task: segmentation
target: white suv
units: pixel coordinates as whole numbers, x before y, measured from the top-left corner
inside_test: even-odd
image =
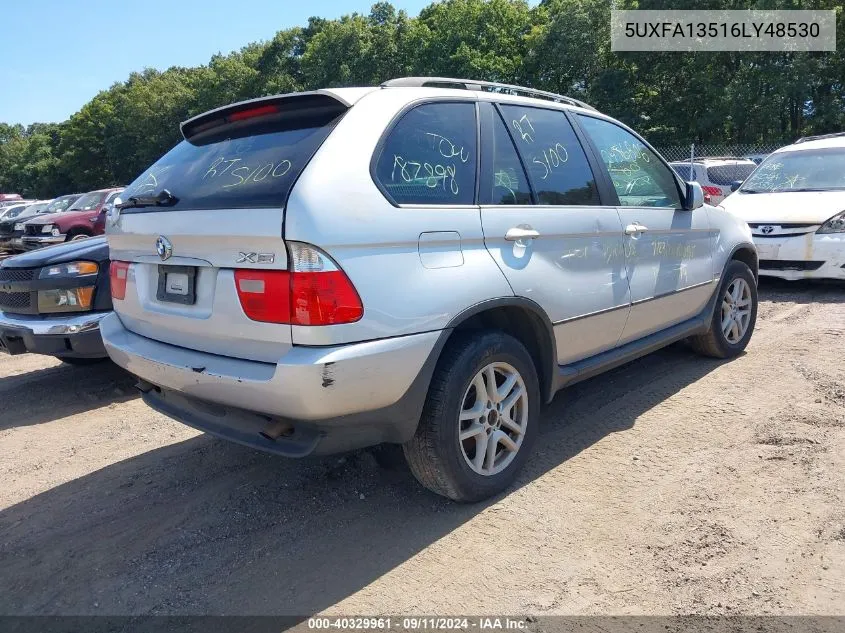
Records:
[[[678,161],[670,163],[674,170],[686,181],[695,181],[700,184],[705,195],[705,200],[713,205],[717,205],[735,190],[737,186],[751,174],[758,164],[752,160],[727,157],[716,157],[712,158],[696,158],[693,162],[687,161]]]
[[[263,98],[210,111],[181,124],[184,140],[129,185],[108,223],[114,315],[102,320],[101,332],[112,360],[140,377],[139,386],[148,405],[180,421],[229,440],[293,458],[388,443],[401,446],[415,476],[429,489],[462,502],[482,499],[505,489],[527,459],[538,431],[540,409],[560,388],[684,338],[704,354],[733,357],[746,347],[755,323],[757,257],[747,224],[718,209],[705,206],[699,185],[682,182],[665,161],[632,130],[576,100],[518,87],[456,79],[405,78],[376,87],[333,89]]]

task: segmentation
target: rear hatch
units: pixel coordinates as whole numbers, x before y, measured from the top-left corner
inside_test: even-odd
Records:
[[[115,310],[126,328],[143,336],[187,348],[227,356],[269,362],[277,361],[291,345],[291,325],[249,319],[242,308],[235,276],[236,270],[287,271],[288,259],[283,238],[284,207],[289,193],[298,176],[350,106],[331,94],[307,93],[255,100],[214,110],[182,124],[184,140],[148,169],[122,193],[119,216],[111,218],[107,230],[112,260],[128,262],[124,299],[115,299]]]

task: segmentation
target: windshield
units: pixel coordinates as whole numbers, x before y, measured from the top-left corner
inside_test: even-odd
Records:
[[[67,209],[79,196],[64,196],[55,199],[49,204],[46,210],[47,213],[61,212]]]
[[[72,205],[71,210],[92,210],[98,207],[102,202],[106,194],[105,192],[95,191],[83,195]]]
[[[150,197],[167,190],[179,201],[160,210],[211,209],[284,206],[290,188],[320,145],[330,133],[339,117],[335,110],[312,113],[305,111],[291,113],[286,120],[239,130],[237,135],[216,138],[202,144],[182,141],[128,186],[120,196],[124,204],[133,196]]]
[[[45,202],[41,203],[32,204],[26,207],[25,208],[22,214],[24,216],[28,216],[37,214],[43,212],[47,207],[49,203]]]
[[[10,219],[15,218],[20,215],[23,210],[27,208],[26,205],[20,205],[16,206],[11,206],[7,208],[0,209],[0,218],[5,219]]]
[[[828,149],[799,150],[773,154],[762,163],[745,182],[739,191],[749,193],[769,193],[795,191],[818,191],[845,190],[845,148],[826,148]]]

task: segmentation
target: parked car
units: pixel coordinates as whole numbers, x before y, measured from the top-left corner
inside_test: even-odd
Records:
[[[104,236],[84,242],[74,242],[48,249],[17,255],[0,262],[0,352],[19,354],[27,352],[55,356],[70,364],[83,364],[107,358],[99,331],[99,321],[111,310],[108,245]]]
[[[456,79],[405,78],[372,88],[340,88],[262,98],[213,110],[182,123],[183,140],[129,186],[108,228],[114,313],[102,319],[101,330],[110,358],[139,377],[144,400],[155,409],[196,428],[245,445],[291,457],[334,452],[383,443],[400,444],[415,477],[430,490],[459,501],[479,500],[507,488],[528,458],[538,433],[540,408],[563,387],[684,338],[703,354],[724,358],[739,354],[749,342],[757,315],[756,254],[747,223],[719,209],[704,207],[701,186],[683,182],[653,148],[629,128],[574,99],[519,87]]]
[[[21,195],[16,193],[8,194],[0,193],[0,204],[19,201],[23,199]]]
[[[845,279],[845,133],[804,138],[771,154],[734,194],[721,203],[727,211],[749,223],[760,258],[760,274],[788,279],[822,278]]]
[[[19,210],[15,216],[10,213],[0,220],[0,247],[4,247],[12,250],[22,250],[22,244],[21,240],[24,230],[24,223],[40,214],[45,214],[51,201],[48,200],[30,202],[23,210]]]
[[[18,216],[33,201],[25,201],[18,204],[11,204],[0,208],[0,220],[6,218],[10,219]]]
[[[718,158],[696,158],[695,162],[684,161],[672,162],[671,166],[684,180],[697,182],[701,185],[705,195],[710,197],[710,204],[717,205],[726,197],[746,178],[750,175],[757,165],[751,160],[726,157]]]
[[[25,223],[22,244],[24,251],[67,241],[84,239],[103,233],[104,225],[102,221],[98,222],[100,216],[123,189],[119,188],[110,188],[90,192],[80,196],[64,211],[34,218]]]

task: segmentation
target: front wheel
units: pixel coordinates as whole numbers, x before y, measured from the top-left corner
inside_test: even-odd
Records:
[[[420,483],[433,492],[461,502],[479,501],[501,492],[511,484],[528,458],[538,431],[540,400],[537,372],[529,354],[519,341],[503,332],[491,331],[473,335],[458,333],[443,352],[434,375],[416,434],[403,448],[410,469]]]
[[[757,284],[752,272],[746,264],[740,261],[732,261],[726,270],[718,291],[717,302],[709,331],[705,334],[690,338],[690,344],[695,350],[704,355],[720,358],[730,358],[738,355],[745,349],[749,342],[755,326],[758,306]]]

